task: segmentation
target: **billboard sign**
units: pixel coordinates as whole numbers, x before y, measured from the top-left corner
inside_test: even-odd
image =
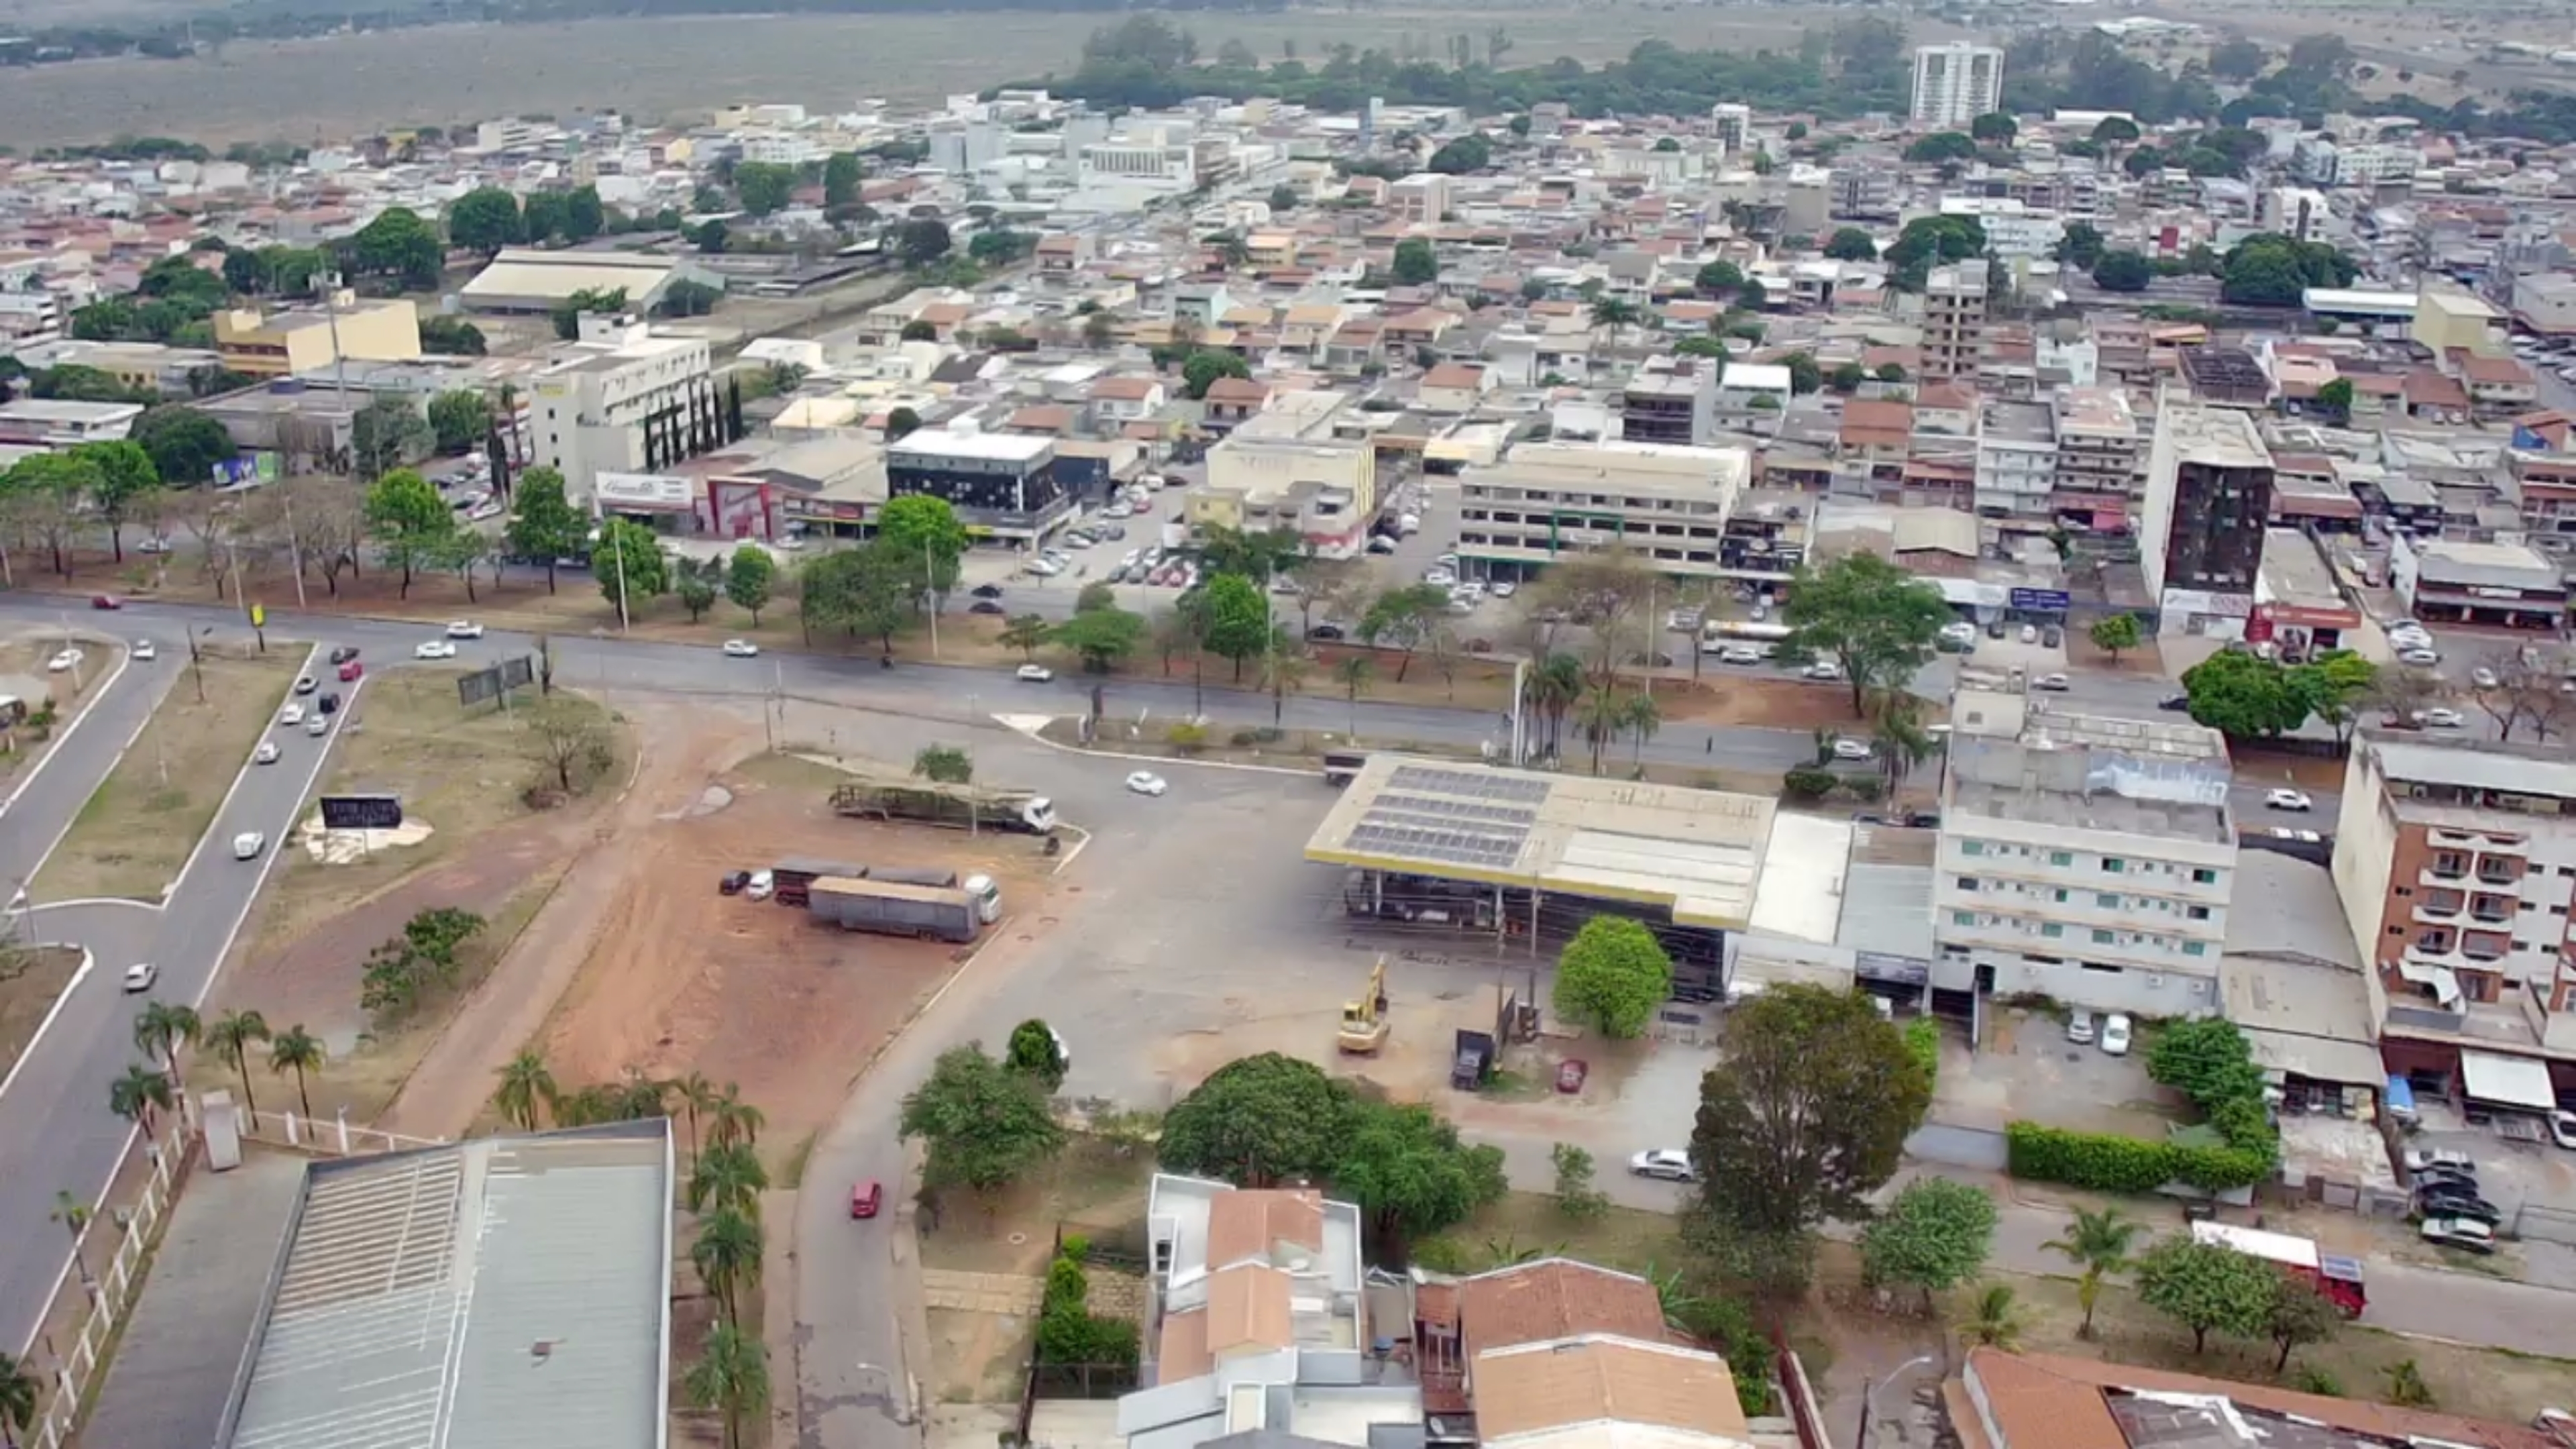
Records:
[[[2066,591],[2015,587],[2008,592],[2009,604],[2012,609],[2033,612],[2067,612],[2071,603],[2070,594]]]
[[[461,676],[457,682],[460,706],[467,708],[496,699],[502,690],[500,669],[496,667],[475,671]]]
[[[502,691],[526,687],[535,681],[535,672],[533,656],[520,656],[504,659],[498,664],[499,686]]]
[[[405,817],[399,797],[389,794],[323,796],[318,800],[323,827],[329,830],[392,830],[400,827]]]
[[[639,473],[601,472],[594,477],[594,494],[600,508],[627,512],[690,513],[695,512],[696,498],[690,479],[671,475]]]

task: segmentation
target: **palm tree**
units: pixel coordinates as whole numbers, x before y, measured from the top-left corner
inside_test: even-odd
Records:
[[[623,1120],[638,1120],[659,1116],[668,1117],[668,1098],[673,1084],[666,1081],[650,1078],[637,1069],[629,1068],[624,1079],[614,1090],[616,1115]]]
[[[1312,661],[1302,653],[1292,650],[1274,649],[1263,658],[1262,686],[1272,694],[1274,709],[1274,729],[1283,728],[1284,694],[1299,690],[1311,671]]]
[[[727,1083],[714,1109],[708,1136],[709,1143],[756,1147],[758,1131],[765,1125],[765,1115],[757,1107],[741,1100],[737,1084]]]
[[[1591,751],[1591,771],[1596,776],[1601,773],[1602,756],[1605,745],[1623,726],[1626,718],[1627,704],[1625,696],[1606,688],[1596,687],[1583,696],[1577,708],[1577,723]]]
[[[702,1112],[712,1113],[722,1099],[714,1085],[700,1073],[693,1071],[671,1084],[680,1100],[688,1125],[692,1161],[697,1156],[699,1142],[699,1119]]]
[[[92,1297],[96,1297],[96,1283],[82,1251],[84,1233],[94,1214],[94,1210],[67,1190],[58,1190],[55,1209],[49,1214],[50,1220],[63,1223],[72,1236],[75,1246],[74,1262],[84,1288]]]
[[[1576,655],[1558,652],[1548,654],[1531,672],[1528,685],[1528,704],[1547,720],[1547,754],[1552,757],[1559,753],[1563,725],[1568,712],[1582,695],[1586,684],[1581,661]]]
[[[497,1072],[501,1083],[494,1099],[506,1118],[516,1123],[524,1130],[533,1131],[537,1126],[541,1108],[551,1110],[558,1099],[556,1084],[541,1054],[532,1048],[522,1051]]]
[[[17,1449],[17,1435],[31,1429],[36,1416],[39,1387],[37,1379],[24,1370],[17,1359],[0,1353],[0,1442],[5,1442],[9,1449]]]
[[[2145,1227],[2143,1223],[2125,1218],[2116,1207],[2095,1211],[2077,1210],[2069,1232],[2042,1245],[2045,1250],[2060,1254],[2083,1268],[2078,1294],[2083,1313],[2078,1337],[2091,1338],[2094,1307],[2106,1276],[2126,1270],[2131,1265],[2130,1246]]]
[[[1610,331],[1612,345],[1616,347],[1620,330],[1639,321],[1639,312],[1634,304],[1622,299],[1604,296],[1593,300],[1590,310],[1590,319],[1593,327]]]
[[[1374,673],[1374,664],[1368,656],[1354,653],[1341,661],[1335,672],[1345,685],[1350,709],[1349,736],[1354,739],[1357,735],[1356,716],[1356,702]]]
[[[326,1055],[322,1042],[298,1023],[272,1040],[269,1061],[273,1073],[294,1072],[302,1114],[309,1119],[312,1115],[308,1087],[308,1073],[318,1072],[325,1063]]]
[[[139,1064],[129,1066],[125,1074],[111,1083],[110,1106],[115,1114],[136,1124],[149,1140],[156,1140],[153,1128],[155,1110],[171,1110],[175,1103],[169,1076]]]
[[[1980,1345],[2010,1352],[2017,1348],[2023,1321],[2017,1309],[2016,1290],[2008,1284],[1989,1283],[1981,1286],[1972,1314],[1955,1325],[1959,1333]]]
[[[206,1041],[224,1064],[237,1070],[243,1090],[245,1110],[255,1120],[256,1106],[248,1075],[250,1048],[254,1043],[270,1041],[272,1033],[262,1014],[255,1010],[241,1010],[227,1013],[206,1029]]]
[[[767,1412],[770,1387],[765,1351],[757,1337],[744,1334],[737,1326],[727,1323],[718,1325],[707,1337],[701,1359],[687,1372],[683,1385],[692,1404],[703,1409],[717,1409],[724,1415],[726,1449],[741,1449],[743,1420]]]
[[[1915,696],[1892,690],[1881,693],[1874,733],[1876,748],[1875,755],[1885,776],[1888,795],[1892,798],[1909,772],[1933,752],[1933,740],[1919,719],[1919,703]]]
[[[192,1007],[155,1001],[147,1004],[136,1015],[133,1026],[135,1046],[148,1057],[161,1061],[175,1084],[185,1090],[176,1056],[179,1046],[196,1044],[201,1038],[204,1026],[198,1014]]]
[[[1642,769],[1642,748],[1660,728],[1660,709],[1654,696],[1642,692],[1628,698],[1621,725],[1633,738],[1632,764]]]
[[[764,1240],[760,1224],[732,1206],[725,1206],[701,1219],[690,1255],[708,1289],[718,1295],[728,1322],[739,1323],[737,1289],[758,1283]]]
[[[687,1186],[686,1203],[692,1213],[703,1213],[729,1207],[755,1219],[759,1216],[759,1195],[770,1183],[754,1149],[745,1144],[727,1143],[711,1146],[696,1160]]]

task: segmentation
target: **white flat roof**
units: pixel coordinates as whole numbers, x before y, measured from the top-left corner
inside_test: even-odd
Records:
[[[1769,391],[1787,391],[1792,389],[1792,370],[1785,364],[1728,363],[1724,370],[1721,383],[1722,387]]]
[[[1052,436],[961,431],[947,428],[924,428],[908,434],[889,451],[895,456],[911,453],[929,453],[1003,461],[1029,461],[1041,456],[1054,445]]]
[[[2463,1091],[2471,1099],[2546,1112],[2555,1109],[2556,1101],[2547,1065],[2539,1060],[2463,1049],[2461,1056]]]

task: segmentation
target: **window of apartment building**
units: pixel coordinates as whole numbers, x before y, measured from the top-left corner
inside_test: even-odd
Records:
[[[1961,841],[1960,846],[1960,852],[1964,855],[1975,856],[1984,854],[1985,850],[1984,842],[1970,839]]]
[[[2096,928],[2091,931],[2091,939],[2094,944],[2116,944],[2116,933],[2106,929]]]
[[[2120,857],[2103,857],[2102,862],[2102,869],[2109,873],[2123,873],[2126,868],[2126,862]]]
[[[2083,961],[2078,964],[2083,970],[2107,974],[2123,974],[2124,968],[2116,964],[2088,961]]]
[[[2198,941],[2187,941],[2182,944],[2183,955],[2198,957],[2206,955],[2206,943]]]
[[[2043,923],[2040,929],[2040,933],[2044,938],[2058,939],[2063,937],[2064,929],[2060,923]]]
[[[1959,911],[1952,914],[1952,919],[1954,926],[1965,927],[1974,927],[1977,919],[1974,912]]]
[[[2195,868],[2191,874],[2192,881],[2196,884],[2206,885],[2215,884],[2217,879],[2217,873],[2214,869],[2206,868]]]
[[[2431,868],[2436,875],[2452,878],[2460,877],[2466,873],[2469,861],[2466,853],[2441,851],[2435,853]]]
[[[2194,905],[2187,908],[2187,915],[2190,920],[2203,921],[2210,919],[2211,913],[2209,907],[2198,905]]]
[[[2107,910],[2119,910],[2122,903],[2122,897],[2115,893],[2096,893],[2096,903],[2099,908]]]

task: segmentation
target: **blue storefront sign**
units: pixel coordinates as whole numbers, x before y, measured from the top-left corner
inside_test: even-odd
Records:
[[[2009,607],[2015,611],[2064,613],[2069,609],[2071,601],[2070,594],[2065,591],[2015,587],[2009,591]]]

